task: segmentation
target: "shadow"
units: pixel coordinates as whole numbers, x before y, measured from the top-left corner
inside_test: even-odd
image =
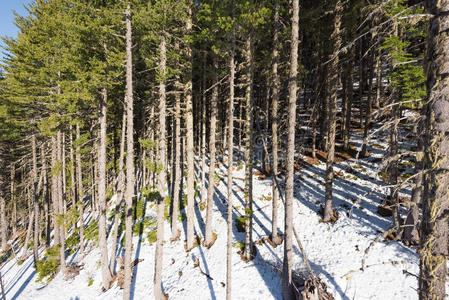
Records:
[[[135,260],[139,259],[142,244],[143,232],[143,219],[145,218],[146,212],[147,203],[145,198],[142,199],[143,203],[143,207],[142,220],[140,223],[139,228],[139,237],[135,255]],[[138,262],[133,269],[132,272],[132,276],[130,292],[130,300],[134,300],[134,295],[136,283],[136,279],[139,266]]]
[[[23,283],[19,289],[11,298],[11,300],[17,299],[18,296],[22,293],[29,283],[36,273],[34,270]],[[7,295],[7,292],[6,293]]]

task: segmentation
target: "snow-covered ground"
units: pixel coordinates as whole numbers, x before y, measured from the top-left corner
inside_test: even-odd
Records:
[[[380,139],[375,143],[383,146],[369,149],[372,157],[357,161],[353,159],[336,164],[336,176],[334,184],[334,206],[339,213],[339,218],[335,224],[319,223],[320,217],[317,212],[324,198],[324,182],[325,164],[311,165],[300,170],[295,177],[294,224],[308,256],[313,270],[322,280],[336,299],[417,299],[417,278],[411,274],[419,274],[417,249],[406,247],[399,242],[381,240],[365,255],[365,249],[384,231],[391,227],[392,220],[378,215],[376,210],[388,191],[378,176],[375,159],[385,157],[385,141]],[[165,230],[163,281],[164,291],[169,294],[169,299],[225,299],[226,265],[226,186],[223,179],[216,188],[213,227],[219,237],[210,249],[200,246],[187,253],[184,248],[185,230],[185,220],[182,229],[181,240],[171,244],[169,226],[166,221]],[[83,262],[84,266],[79,275],[70,281],[65,281],[60,273],[47,286],[35,282],[36,276],[31,257],[19,266],[14,259],[4,264],[1,269],[8,299],[74,299],[122,299],[122,290],[115,286],[106,292],[101,292],[100,250],[94,247],[84,257],[78,252],[67,258],[67,262]],[[273,266],[282,267],[283,245],[273,248],[268,243],[257,244],[258,256],[248,264],[241,260],[237,249],[233,247],[232,268],[232,299],[282,299],[280,274]],[[142,240],[137,237],[133,238],[135,258],[145,259],[135,267],[132,285],[132,299],[153,299],[154,244],[150,245],[144,233]],[[254,242],[271,233],[271,201],[267,201],[265,196],[271,195],[271,178],[260,180],[254,175]],[[234,218],[243,213],[243,186],[244,168],[235,171],[233,204],[237,208]],[[195,205],[196,220],[195,229],[197,235],[204,236],[205,211]],[[300,272],[306,272],[302,257],[294,241],[295,269]],[[244,240],[244,233],[237,232],[235,225],[233,232],[235,242]],[[283,229],[283,205],[279,204],[279,229]],[[201,271],[210,275],[210,279],[194,266],[195,257],[199,259]],[[223,165],[217,172],[224,179],[226,170]],[[360,135],[351,141],[360,146]],[[365,270],[361,270],[363,257],[366,259]],[[154,211],[149,208],[146,215],[154,216]],[[411,191],[403,190],[406,195]]]

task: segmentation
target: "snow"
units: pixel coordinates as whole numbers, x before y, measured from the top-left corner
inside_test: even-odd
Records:
[[[312,269],[325,283],[336,299],[417,299],[417,280],[415,276],[419,273],[418,263],[419,259],[415,248],[405,247],[402,243],[393,241],[380,241],[373,246],[368,254],[364,252],[380,233],[390,228],[392,221],[377,214],[376,209],[387,191],[383,182],[377,178],[376,163],[372,162],[373,158],[385,156],[385,150],[369,148],[372,157],[357,161],[353,159],[336,164],[336,172],[342,171],[344,176],[336,176],[334,186],[334,206],[339,213],[339,218],[335,224],[320,223],[317,211],[324,198],[324,180],[325,164],[310,166],[297,172],[295,181],[294,224],[308,256]],[[184,248],[185,230],[186,225],[184,220],[180,241],[170,243],[170,226],[165,222],[164,262],[162,279],[164,291],[172,299],[225,299],[226,289],[226,192],[224,180],[216,188],[213,227],[219,237],[210,249],[200,246],[187,253]],[[71,281],[65,281],[60,273],[47,285],[35,282],[36,277],[31,255],[21,266],[13,259],[4,264],[1,268],[7,299],[74,299],[122,299],[122,290],[115,286],[106,292],[101,292],[100,250],[93,247],[84,256],[78,252],[67,258],[67,262],[85,263],[81,273]],[[273,248],[267,243],[257,245],[258,254],[255,260],[248,263],[242,261],[234,247],[232,261],[232,299],[282,299],[280,274],[273,266],[282,267],[283,245]],[[144,233],[142,238],[133,237],[134,257],[145,259],[135,266],[131,299],[153,299],[153,281],[155,245],[150,245]],[[262,200],[263,196],[271,195],[271,179],[260,180],[254,175],[254,242],[271,233],[271,201]],[[236,208],[234,218],[243,213],[243,184],[244,168],[234,170],[234,194],[233,203]],[[204,236],[205,212],[195,205],[196,220],[195,225],[196,234]],[[302,257],[294,241],[295,271],[306,272]],[[234,241],[244,241],[244,233],[239,233],[233,226]],[[279,205],[279,228],[283,231],[283,205]],[[211,276],[213,280],[208,279],[193,263],[195,258],[199,259],[201,270]],[[222,165],[216,172],[225,180],[226,172]],[[353,144],[360,143],[361,137],[356,135],[352,140]],[[146,214],[154,216],[154,211],[148,207]],[[363,257],[366,261],[365,271],[361,270]],[[410,190],[404,189],[402,193],[409,194]],[[380,139],[377,144],[385,145]],[[352,207],[352,214],[347,214]],[[348,172],[350,166],[353,173]]]

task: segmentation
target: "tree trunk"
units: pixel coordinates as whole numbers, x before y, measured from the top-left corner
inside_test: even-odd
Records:
[[[288,109],[288,137],[287,146],[286,169],[287,167],[285,186],[285,228],[284,232],[285,236],[283,265],[282,276],[282,291],[284,300],[296,299],[294,288],[292,275],[293,267],[293,250],[292,246],[293,224],[293,207],[294,185],[294,166],[295,144],[296,107],[297,95],[298,58],[299,36],[299,0],[293,0],[291,47],[290,60],[289,90]]]
[[[328,133],[328,142],[326,163],[325,186],[325,204],[323,218],[323,222],[329,222],[333,220],[332,195],[333,181],[334,175],[333,168],[335,157],[336,118],[337,100],[339,68],[338,52],[341,45],[341,40],[340,29],[343,10],[342,5],[340,0],[337,0],[335,6],[334,29],[331,35],[331,39],[333,42],[333,50],[334,48],[333,59],[329,68],[329,72],[330,76],[329,81],[329,87],[330,91],[329,95]]]
[[[181,110],[180,96],[178,92],[175,96],[175,140],[174,171],[174,178],[173,182],[174,186],[172,199],[173,198],[172,220],[171,227],[171,240],[174,241],[179,239],[181,232],[178,227],[178,218],[179,212],[181,179],[182,175],[181,170]]]
[[[253,217],[253,213],[252,209],[253,203],[253,187],[252,180],[253,176],[252,172],[253,158],[253,135],[252,137],[254,108],[253,93],[254,61],[253,60],[253,34],[251,31],[246,43],[247,76],[246,97],[246,103],[245,138],[245,185],[244,189],[245,197],[245,244],[243,256],[248,261],[253,258],[253,241],[252,237]]]
[[[447,192],[449,183],[448,169],[449,143],[447,135],[449,122],[447,113],[449,105],[449,79],[447,75],[449,68],[449,40],[446,35],[449,30],[449,0],[434,1],[427,0],[428,10],[433,16],[430,22],[427,56],[428,61],[427,72],[428,76],[427,81],[428,103],[426,123],[426,133],[425,154],[426,172],[424,178],[423,216],[421,241],[420,258],[419,293],[420,299],[446,299],[447,258],[448,254],[448,229],[449,201]]]
[[[118,230],[120,219],[120,209],[125,189],[125,180],[126,180],[124,172],[125,143],[126,141],[126,123],[127,119],[126,110],[125,110],[122,117],[121,137],[120,146],[119,165],[119,169],[117,189],[117,196],[115,205],[114,216],[114,221],[113,236],[112,238],[113,244],[111,256],[111,261],[110,265],[114,268],[116,260],[117,249],[118,239]],[[115,270],[111,270],[111,271],[115,273]]]
[[[75,161],[74,157],[73,138],[73,127],[71,123],[69,128],[69,132],[70,158],[70,194],[71,208],[75,207],[75,185],[76,187],[75,180]]]
[[[423,190],[423,167],[424,145],[422,136],[418,136],[417,147],[416,162],[414,170],[414,174],[416,174],[410,202],[411,206],[408,213],[404,226],[404,232],[402,237],[405,244],[410,245],[419,245],[419,229],[418,225],[419,219],[419,204],[421,203]],[[418,132],[421,133],[425,131],[423,124],[423,120],[420,120],[418,126]],[[424,108],[420,116],[425,116]]]
[[[1,232],[1,249],[2,251],[6,251],[7,247],[7,229],[6,210],[6,206],[4,197],[0,194],[0,212]]]
[[[59,219],[60,249],[59,248],[60,254],[60,270],[62,274],[64,274],[66,265],[65,258],[65,223],[64,204],[63,183],[64,181],[62,177],[63,172],[62,171],[62,165],[63,167],[62,161],[64,160],[63,155],[63,142],[62,135],[61,131],[58,131],[57,136],[57,158],[60,167],[57,171],[57,179],[56,186],[58,202]]]
[[[102,290],[108,290],[110,286],[111,277],[111,272],[109,267],[107,243],[106,205],[106,171],[107,157],[106,159],[107,151],[107,92],[106,88],[102,88],[100,103],[100,108],[99,121],[100,125],[99,130],[100,141],[98,149],[98,193],[99,215],[99,221],[98,225],[99,235],[99,246],[101,253],[101,255]]]
[[[125,12],[126,24],[126,99],[127,121],[127,144],[126,167],[126,180],[125,201],[126,205],[125,238],[124,277],[124,286],[123,299],[126,300],[130,299],[132,272],[131,258],[132,254],[132,210],[134,191],[134,144],[133,133],[134,129],[133,122],[133,84],[132,45],[132,35],[131,18],[130,5],[128,4]]]
[[[157,208],[157,238],[155,254],[154,290],[154,295],[156,300],[161,300],[165,299],[165,295],[162,290],[162,274],[163,252],[164,228],[164,199],[167,195],[165,164],[164,164],[159,174],[158,183],[158,188],[159,192]],[[160,148],[159,155],[159,161],[165,162],[166,158],[166,82],[165,84],[167,56],[166,55],[166,42],[165,33],[162,33],[160,37],[160,42],[159,49],[160,53],[159,72],[159,76],[161,79],[159,83],[159,142],[158,144]]]
[[[191,68],[192,52],[190,42],[186,51],[186,55],[189,67],[186,74],[187,80],[185,87],[186,107],[187,147],[186,151],[187,159],[187,241],[186,248],[189,252],[194,246],[194,197],[195,193],[194,182],[195,177],[194,168],[194,145],[193,116],[192,91],[192,72]],[[192,10],[190,1],[189,1],[187,14],[188,14],[186,26],[186,33],[191,35],[192,27]]]
[[[55,136],[52,136],[51,139],[52,146],[51,153],[51,192],[52,202],[53,214],[52,212],[53,220],[53,225],[54,245],[60,245],[60,239],[59,226],[57,223],[57,215],[59,214],[58,195],[58,187],[57,180],[58,182],[57,169],[57,141]]]
[[[76,199],[79,211],[79,225],[80,247],[80,252],[83,253],[84,251],[84,195],[82,179],[82,171],[81,156],[81,152],[80,154],[81,148],[79,143],[80,141],[80,127],[78,122],[76,125],[76,138],[78,142],[76,148],[76,168],[77,180]]]
[[[33,202],[34,206],[33,209],[35,218],[34,219],[34,225],[33,246],[33,254],[34,264],[37,269],[38,254],[39,232],[39,198],[37,168],[37,159],[36,138],[34,133],[31,140],[32,146],[32,171],[33,193]]]
[[[215,176],[216,152],[216,124],[217,114],[218,92],[218,80],[217,71],[218,73],[217,57],[214,56],[214,73],[213,84],[215,85],[213,89],[211,101],[210,129],[209,142],[210,157],[209,168],[209,173],[207,195],[206,227],[205,232],[205,240],[204,245],[209,249],[214,243],[212,231],[212,219],[214,202],[213,198],[214,194],[215,182],[214,184]]]
[[[369,69],[368,88],[367,105],[365,117],[364,131],[363,138],[363,142],[361,151],[360,156],[363,158],[367,156],[367,146],[369,141],[368,138],[368,134],[370,127],[371,123],[372,103],[372,84],[374,75],[373,64],[373,55],[371,52],[370,57],[370,63],[368,67]]]
[[[276,177],[278,173],[278,109],[280,89],[280,77],[278,72],[279,54],[279,15],[280,7],[279,0],[275,0],[274,14],[273,35],[272,71],[272,105],[271,109],[272,129],[272,175],[272,197],[273,201],[272,206],[272,226],[271,239],[274,244],[278,245],[282,243],[278,230],[278,192],[276,184]]]
[[[396,87],[393,87],[392,103],[393,105],[391,111],[391,119],[392,125],[390,131],[390,140],[389,144],[390,152],[389,154],[391,161],[388,167],[389,171],[390,196],[390,198],[392,204],[393,222],[396,233],[396,237],[400,238],[401,232],[401,228],[399,210],[399,193],[397,183],[398,185],[398,168],[399,158],[397,157],[399,152],[398,145],[398,141],[399,133],[398,129],[400,113],[400,107],[399,98],[397,94]]]
[[[51,239],[50,240],[51,228],[50,209],[49,188],[48,190],[47,168],[45,152],[44,147],[43,145],[41,148],[41,162],[42,166],[43,186],[43,196],[44,202],[45,220],[45,224],[46,248],[50,247]]]
[[[229,63],[230,71],[229,92],[228,117],[227,135],[228,159],[227,182],[227,251],[226,258],[227,262],[226,269],[226,300],[231,300],[232,296],[232,226],[233,228],[232,219],[232,183],[233,151],[234,147],[233,143],[234,139],[234,109],[235,77],[235,35],[234,28],[232,28],[231,36],[231,50]],[[234,21],[235,0],[232,0],[232,18]]]
[[[353,91],[354,84],[353,79],[353,75],[354,51],[354,45],[350,50],[350,56],[348,64],[348,72],[347,93],[346,110],[345,125],[345,129],[343,137],[343,146],[344,150],[349,150],[350,135],[351,125],[352,109],[352,105],[354,94],[354,89]]]
[[[16,236],[17,228],[17,206],[16,201],[14,196],[15,192],[15,163],[12,163],[11,166],[10,188],[11,194],[11,202],[13,206],[12,211],[12,218],[11,222],[12,228],[12,236],[14,237]]]
[[[200,193],[202,202],[206,202],[206,178],[205,174],[206,168],[206,98],[205,94],[206,84],[206,67],[207,57],[205,53],[203,60],[203,72],[202,76],[203,78],[202,86],[203,86],[202,92],[201,105],[201,112],[202,110],[201,117],[201,189]]]

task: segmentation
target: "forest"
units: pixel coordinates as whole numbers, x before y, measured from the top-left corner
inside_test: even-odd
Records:
[[[222,0],[30,0],[26,15],[15,14],[18,37],[2,37],[4,46],[0,69],[0,285],[3,299],[301,299],[322,300],[339,299],[448,299],[449,211],[449,0]]]

